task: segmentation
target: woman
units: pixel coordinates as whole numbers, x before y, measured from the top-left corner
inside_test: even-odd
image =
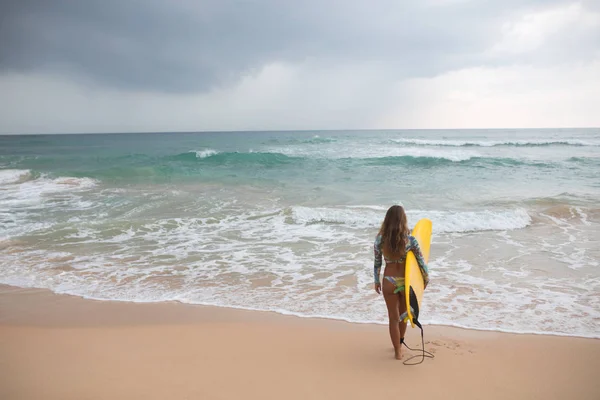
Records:
[[[401,347],[403,343],[406,329],[406,322],[400,321],[400,317],[406,310],[404,279],[406,256],[408,251],[412,251],[416,258],[424,279],[425,288],[429,282],[428,269],[423,257],[417,240],[410,234],[404,209],[397,204],[389,208],[374,243],[374,289],[379,295],[382,291],[382,285],[380,281],[380,274],[383,256],[387,264],[384,271],[383,294],[388,311],[390,336],[395,352],[396,360],[401,360]]]

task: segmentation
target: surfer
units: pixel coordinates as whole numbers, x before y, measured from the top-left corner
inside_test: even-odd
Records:
[[[424,280],[425,288],[429,282],[428,269],[417,240],[410,233],[407,222],[407,218],[403,206],[393,205],[388,210],[374,243],[374,289],[379,294],[383,293],[388,311],[390,336],[395,352],[395,358],[401,360],[401,347],[403,343],[407,325],[406,322],[400,320],[400,316],[406,311],[406,304],[404,292],[405,263],[408,251],[412,251],[416,258]],[[386,263],[383,286],[380,280],[380,274],[382,262],[382,256]]]

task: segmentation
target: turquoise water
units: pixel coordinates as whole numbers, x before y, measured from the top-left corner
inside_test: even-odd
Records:
[[[431,257],[432,283],[427,295],[422,318],[425,322],[484,329],[600,337],[600,129],[494,130],[263,132],[0,136],[0,282],[107,300],[176,301],[276,311],[304,316],[321,316],[359,322],[386,322],[384,301],[372,292],[372,241],[388,206],[397,202],[407,207],[410,224],[425,216],[433,220],[434,233]]]

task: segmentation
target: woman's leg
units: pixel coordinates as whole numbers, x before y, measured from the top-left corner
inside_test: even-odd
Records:
[[[401,292],[397,294],[397,295],[399,299],[398,302],[399,311],[399,315],[402,315],[407,310],[406,303],[405,293]],[[400,337],[403,338],[405,337],[405,333],[407,328],[407,322],[401,321],[399,321],[399,325]]]
[[[395,355],[396,359],[401,359],[401,348],[400,339],[401,335],[400,328],[400,314],[399,312],[400,308],[399,304],[400,298],[398,295],[393,293],[395,286],[391,282],[384,280],[383,285],[383,294],[388,311],[390,337],[395,351]],[[406,324],[404,324],[404,329],[406,329]]]

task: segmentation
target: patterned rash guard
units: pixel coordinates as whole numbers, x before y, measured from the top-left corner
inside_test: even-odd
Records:
[[[376,284],[380,283],[380,275],[383,257],[387,263],[394,262],[403,262],[406,260],[406,256],[398,260],[388,259],[383,255],[382,246],[382,235],[377,235],[374,244],[374,281]],[[424,279],[425,285],[429,284],[429,279],[428,268],[421,252],[418,242],[414,236],[409,235],[406,247],[406,253],[412,251],[415,256]]]

